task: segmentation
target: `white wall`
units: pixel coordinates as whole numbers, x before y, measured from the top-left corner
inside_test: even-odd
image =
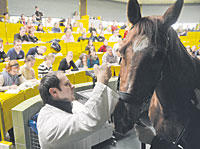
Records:
[[[79,0],[8,0],[8,4],[9,12],[10,15],[19,15],[23,13],[26,15],[31,16],[34,12],[34,6],[37,5],[44,14],[45,17],[51,16],[52,17],[63,17],[67,18],[67,17],[72,15],[72,14],[75,10],[79,10]],[[87,0],[88,8],[88,15],[93,16],[102,16],[104,20],[108,20],[111,21],[116,20],[121,22],[122,20],[123,22],[127,21],[126,12],[126,5],[125,3],[109,1],[110,0]],[[184,7],[180,17],[179,20],[180,23],[199,23],[200,21],[200,4],[190,5],[186,4]],[[155,15],[160,15],[164,13],[169,6],[170,5],[143,5],[143,12],[144,16]]]

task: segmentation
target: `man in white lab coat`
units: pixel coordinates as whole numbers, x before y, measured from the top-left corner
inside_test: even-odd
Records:
[[[86,103],[82,107],[78,107],[79,110],[74,111],[73,109],[77,109],[76,104],[71,105],[75,99],[73,91],[74,87],[67,78],[65,74],[58,72],[53,72],[42,78],[41,83],[39,88],[41,97],[45,105],[40,111],[37,122],[37,125],[39,137],[39,141],[42,149],[71,149],[70,144],[74,142],[78,142],[83,139],[90,135],[97,130],[102,127],[109,118],[115,107],[118,101],[118,94],[109,88],[107,84],[111,76],[111,72],[110,67],[106,64],[99,67],[95,66],[94,70],[97,77],[97,83],[93,91],[92,95]]]

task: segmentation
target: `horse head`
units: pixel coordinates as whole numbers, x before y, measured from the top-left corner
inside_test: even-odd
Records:
[[[119,115],[115,119],[115,124],[118,130],[123,133],[127,132],[131,128],[132,128],[134,123],[138,121],[143,107],[146,101],[150,100],[155,89],[157,84],[161,78],[162,69],[168,50],[168,31],[172,24],[176,22],[180,14],[183,4],[183,0],[179,0],[166,11],[163,16],[157,16],[141,17],[140,7],[137,0],[129,0],[128,5],[128,20],[132,23],[133,27],[129,32],[125,40],[121,44],[119,50],[122,57],[120,75],[120,101],[117,106],[115,110],[114,115]]]

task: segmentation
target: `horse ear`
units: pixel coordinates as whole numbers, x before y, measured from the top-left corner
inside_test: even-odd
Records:
[[[176,22],[180,14],[181,10],[183,6],[184,0],[177,0],[176,3],[169,8],[168,9],[163,16],[164,24],[164,25],[167,29],[173,24]]]
[[[129,21],[133,24],[131,25],[135,25],[141,18],[140,6],[139,5],[137,0],[129,0],[128,5],[127,11],[128,15],[127,13]]]

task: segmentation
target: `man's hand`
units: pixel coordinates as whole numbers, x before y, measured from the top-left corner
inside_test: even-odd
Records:
[[[139,140],[143,143],[147,144],[151,144],[153,139],[155,136],[156,135],[150,127],[144,127],[137,125],[135,125],[136,133],[139,138]]]
[[[111,78],[112,74],[110,67],[108,64],[104,64],[99,67],[98,65],[94,65],[94,71],[95,75],[97,78],[97,82],[100,82],[106,85],[107,85],[110,78]]]

